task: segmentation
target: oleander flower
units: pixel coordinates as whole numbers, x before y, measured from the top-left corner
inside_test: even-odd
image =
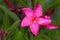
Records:
[[[47,27],[46,28],[50,30],[55,29],[59,28],[58,27],[58,26],[50,24],[49,24],[45,26]]]
[[[58,27],[58,26],[50,24],[47,24],[45,27],[50,30],[55,29],[59,28]],[[49,16],[45,16],[44,18],[51,19]]]
[[[38,35],[39,29],[39,25],[45,25],[50,24],[52,20],[48,17],[45,18],[40,16],[44,16],[42,14],[42,7],[39,3],[36,8],[36,9],[33,10],[29,8],[24,8],[22,9],[26,16],[22,21],[21,24],[22,27],[28,27],[29,26],[31,30],[31,31],[35,36]]]

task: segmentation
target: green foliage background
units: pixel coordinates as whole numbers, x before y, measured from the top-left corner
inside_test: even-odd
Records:
[[[9,32],[9,35],[5,36],[3,40],[60,40],[60,0],[34,0],[34,7],[36,7],[36,4],[39,3],[42,5],[43,9],[43,14],[44,14],[48,11],[52,9],[56,10],[53,12],[55,13],[51,15],[51,17],[53,20],[52,24],[55,24],[59,26],[59,28],[54,30],[41,29],[39,35],[37,36],[32,36],[34,35],[30,32],[29,28],[24,28],[26,29],[21,28],[20,23],[21,22],[17,15],[15,13],[11,12],[9,8],[5,2],[4,0],[0,0],[0,28],[3,28],[4,31]],[[26,7],[32,8],[31,1],[32,0],[8,0],[13,3],[11,4],[18,5],[16,7],[19,5],[23,5],[21,6]]]

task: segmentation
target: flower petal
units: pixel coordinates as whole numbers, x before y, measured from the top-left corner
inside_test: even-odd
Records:
[[[21,25],[23,27],[25,27],[30,25],[30,22],[28,18],[26,17],[22,20]]]
[[[46,28],[50,30],[55,29],[59,28],[57,27],[59,26],[48,24],[50,25],[46,25]]]
[[[39,4],[38,4],[35,10],[35,14],[37,17],[42,16],[42,6]]]
[[[29,8],[23,8],[23,10],[25,14],[27,17],[31,17],[33,14],[33,10]]]
[[[38,35],[39,28],[38,24],[32,24],[30,27],[32,33],[36,36]]]
[[[42,25],[46,25],[51,23],[52,20],[50,19],[43,18],[39,18],[38,20],[38,24]]]
[[[49,19],[51,19],[50,16],[46,16],[45,14],[44,18]]]

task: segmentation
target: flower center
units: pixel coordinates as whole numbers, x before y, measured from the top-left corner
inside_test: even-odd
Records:
[[[32,20],[31,18],[32,23],[37,23],[37,17],[32,17]]]

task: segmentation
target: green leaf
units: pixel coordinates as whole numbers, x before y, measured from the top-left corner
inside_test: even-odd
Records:
[[[17,0],[18,3],[22,4],[22,6],[27,7],[27,5],[24,0]]]
[[[10,28],[7,29],[7,31],[11,32],[17,28],[19,24],[20,20],[17,20],[17,21],[13,23],[10,27]]]
[[[7,13],[5,13],[3,19],[2,29],[3,28],[5,31],[8,27],[9,29],[10,24],[9,19],[9,17]]]
[[[9,35],[4,38],[5,40],[12,39],[13,36],[11,35],[14,35],[16,31],[18,28],[18,27],[20,20],[18,20],[12,24],[6,31],[7,32],[9,32]],[[12,36],[12,37],[11,38],[11,36]]]
[[[41,30],[40,31],[40,32],[38,36],[37,37],[36,36],[34,40],[50,40],[50,37],[49,36],[45,34],[45,30],[43,29]],[[47,30],[46,29],[46,31],[47,31]]]
[[[57,6],[58,8],[59,2],[58,0],[51,0],[46,3],[46,8],[49,9],[55,9]],[[49,3],[48,4],[48,2],[49,2]]]
[[[31,0],[27,0],[27,7],[32,8],[32,4]]]
[[[38,0],[34,0],[34,6],[35,8],[38,2]]]
[[[3,16],[1,9],[0,10],[0,28],[2,26]]]
[[[25,36],[26,37],[24,34],[24,30],[21,29],[21,30],[17,32],[14,36],[14,39],[12,40],[25,40],[24,37]]]
[[[53,22],[52,23],[57,25],[60,26],[60,4],[55,10],[54,14],[51,16],[53,20]]]
[[[38,4],[39,2],[42,6],[43,5],[46,3],[46,0],[38,0]]]
[[[9,16],[15,21],[19,19],[17,15],[16,14],[12,12],[4,6],[0,5],[0,7],[4,12],[8,13]]]

